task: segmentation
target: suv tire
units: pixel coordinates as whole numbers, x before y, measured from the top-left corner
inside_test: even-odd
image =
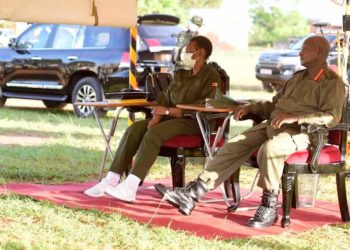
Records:
[[[0,108],[4,106],[6,101],[6,97],[0,97]]]
[[[65,104],[67,103],[59,101],[43,100],[44,105],[48,108],[62,108],[67,105]]]
[[[103,94],[101,86],[97,78],[93,77],[84,77],[77,82],[74,87],[72,93],[72,103],[81,102],[98,102],[103,101]],[[94,116],[93,112],[95,108],[87,106],[81,106],[73,105],[75,113],[79,117],[89,118]],[[99,116],[103,116],[106,115],[107,111],[102,109],[98,109]]]

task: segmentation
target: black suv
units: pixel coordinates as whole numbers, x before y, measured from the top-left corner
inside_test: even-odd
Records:
[[[255,70],[257,79],[261,80],[263,85],[264,89],[271,92],[275,89],[279,90],[283,85],[296,71],[304,68],[300,63],[299,54],[303,42],[310,36],[306,36],[301,39],[290,47],[290,49],[286,50],[277,50],[265,52],[262,52],[259,56],[257,61]],[[325,36],[329,42],[331,46],[331,51],[328,60],[332,63],[337,55],[336,50],[336,34],[325,34]]]
[[[4,105],[7,98],[18,98],[42,100],[47,107],[61,107],[68,103],[88,101],[100,101],[106,98],[106,95],[128,87],[129,51],[130,34],[129,29],[123,28],[100,27],[62,24],[58,25],[52,24],[33,24],[16,39],[11,39],[9,48],[0,49],[0,107]],[[142,89],[143,80],[145,71],[159,71],[163,67],[170,67],[171,57],[176,41],[177,34],[184,30],[179,24],[179,19],[175,17],[166,15],[147,15],[139,18],[138,31],[139,35],[138,42],[138,72],[137,76]],[[92,108],[82,106],[78,107],[74,106],[75,113],[81,117],[92,117]],[[107,111],[101,111],[102,115]]]

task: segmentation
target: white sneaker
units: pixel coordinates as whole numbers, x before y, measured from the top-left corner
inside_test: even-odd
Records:
[[[84,194],[88,196],[95,197],[99,197],[106,196],[105,192],[107,188],[113,188],[113,186],[108,183],[106,179],[107,178],[104,178],[98,183],[92,187],[84,191]]]
[[[107,188],[105,192],[109,195],[117,199],[131,203],[134,203],[136,200],[136,192],[134,191],[125,184],[125,182],[122,182],[124,183],[120,183],[117,187],[111,187]]]

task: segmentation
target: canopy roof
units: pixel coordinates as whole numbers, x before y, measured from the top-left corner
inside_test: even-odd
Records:
[[[36,23],[56,23],[77,24],[90,25],[107,26],[130,27],[135,26],[137,18],[136,13],[136,0],[0,0],[0,19],[11,21],[18,21]]]

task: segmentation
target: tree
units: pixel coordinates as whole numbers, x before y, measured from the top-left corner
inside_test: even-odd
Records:
[[[286,40],[289,37],[298,36],[302,36],[308,33],[309,29],[309,25],[307,20],[303,17],[295,10],[287,11],[284,10],[277,4],[281,1],[277,0],[250,0],[251,6],[250,11],[253,25],[250,36],[250,45],[265,45],[272,44],[273,42]]]
[[[170,14],[176,15],[176,16],[180,17],[181,22],[184,23],[189,17],[189,12],[191,8],[212,8],[219,7],[222,1],[223,0],[160,0],[162,1],[156,0],[138,0],[137,5],[137,11],[139,15],[155,13]]]

